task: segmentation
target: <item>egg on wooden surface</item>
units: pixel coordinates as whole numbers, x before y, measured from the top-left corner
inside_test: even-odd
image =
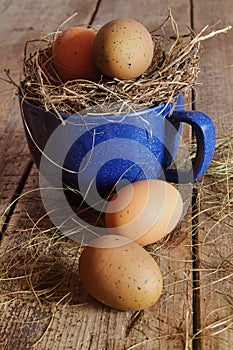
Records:
[[[107,23],[98,30],[94,43],[93,50],[94,48],[94,59],[100,71],[110,78],[115,77],[121,79],[130,79],[135,78],[143,74],[150,65],[153,57],[154,44],[150,33],[141,23],[133,19],[124,18],[113,20]]]
[[[72,27],[65,30],[57,36],[53,44],[52,51],[52,56],[54,65],[57,72],[64,83],[70,80],[81,79],[85,79],[93,81],[97,81],[100,77],[101,74],[94,61],[93,54],[93,44],[96,34],[93,30],[80,27]]]
[[[105,215],[105,221],[108,231],[112,234],[118,234],[127,237],[141,245],[147,245],[160,240],[174,229],[180,220],[183,212],[183,200],[178,190],[171,184],[165,181],[159,180],[141,180],[126,186],[119,190],[112,198],[107,205]]]
[[[151,255],[143,248],[136,243],[125,237],[114,235],[105,235],[99,237],[91,242],[90,245],[85,247],[80,257],[79,268],[80,278],[83,285],[86,290],[93,298],[106,305],[119,310],[140,310],[151,306],[158,300],[162,292],[163,281],[161,273],[158,265]]]

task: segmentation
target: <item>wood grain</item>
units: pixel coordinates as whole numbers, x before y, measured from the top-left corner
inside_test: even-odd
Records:
[[[207,238],[213,243],[215,239],[220,243],[217,248],[215,243],[207,244],[204,240],[210,227],[205,225],[195,232],[199,250],[193,250],[192,226],[190,222],[191,208],[180,226],[171,235],[168,241],[153,245],[147,248],[159,264],[164,278],[164,288],[162,298],[152,307],[137,313],[113,310],[93,300],[83,289],[79,281],[78,270],[79,246],[70,240],[59,236],[45,213],[40,196],[38,180],[38,171],[31,161],[20,117],[17,98],[14,94],[16,89],[0,80],[0,102],[2,107],[0,113],[0,148],[1,212],[21,193],[20,198],[4,218],[4,235],[0,248],[0,267],[1,271],[0,288],[1,297],[0,312],[0,347],[7,350],[66,350],[70,349],[95,350],[154,349],[169,350],[207,350],[211,348],[225,350],[230,348],[233,338],[230,329],[223,332],[218,336],[205,337],[192,343],[193,333],[230,314],[220,292],[225,291],[231,294],[232,280],[228,279],[221,283],[220,276],[210,274],[210,267],[223,263],[225,257],[231,254],[232,236],[231,231],[220,240],[221,225],[217,226]],[[169,6],[181,32],[187,32],[187,26],[193,25],[197,31],[207,24],[213,24],[221,17],[223,26],[229,24],[232,17],[232,6],[230,0],[225,1],[223,6],[217,1],[196,1],[121,0],[113,2],[109,0],[71,0],[66,2],[59,0],[36,2],[25,0],[19,2],[4,0],[2,4],[2,11],[0,17],[0,37],[4,47],[0,52],[1,68],[11,68],[11,75],[18,80],[23,59],[23,48],[25,41],[53,31],[62,22],[77,11],[79,15],[68,24],[84,23],[99,26],[111,19],[119,17],[130,17],[139,20],[150,29],[157,27],[167,16]],[[202,85],[198,86],[194,107],[212,116],[216,124],[218,135],[225,134],[232,128],[232,54],[228,53],[232,51],[232,33],[211,39],[205,43],[201,61],[201,72],[199,78]],[[193,265],[198,271],[199,282],[193,298]],[[8,269],[12,280],[5,280],[4,272]],[[193,252],[198,253],[198,260],[193,264]],[[36,297],[33,288],[40,294],[40,299]],[[49,230],[44,235],[40,234],[43,229]],[[9,33],[7,41],[5,38],[5,32]],[[220,306],[225,308],[215,312]],[[209,265],[205,264],[207,255]],[[214,285],[210,283],[219,279]]]
[[[26,0],[19,2],[6,0],[1,3],[0,24],[1,22],[1,45],[0,58],[1,66],[0,76],[5,78],[4,69],[10,69],[12,79],[18,84],[22,70],[23,51],[26,41],[40,37],[53,31],[64,21],[77,12],[82,23],[90,23],[93,14],[97,5],[97,1],[93,0],[81,1],[69,1],[65,3],[59,0],[37,2],[32,5],[31,0]],[[19,118],[19,107],[18,100],[15,96],[17,90],[12,86],[0,80],[0,102],[1,106],[0,115],[0,128],[1,132],[0,137],[0,160],[1,168],[0,177],[1,183],[0,196],[1,200],[0,211],[1,213],[11,201],[21,192],[31,166],[31,160],[25,140],[21,118]],[[68,23],[72,26],[75,22],[75,18]]]
[[[232,298],[232,286],[233,278],[229,259],[232,255],[233,236],[232,231],[232,215],[218,222],[209,218],[210,215],[215,216],[220,209],[218,205],[218,192],[223,191],[226,197],[229,189],[225,180],[223,185],[217,181],[217,174],[215,179],[205,176],[200,180],[203,187],[207,186],[212,181],[212,191],[216,191],[216,202],[207,204],[203,192],[200,198],[202,210],[208,209],[207,213],[198,217],[198,228],[196,232],[198,244],[197,251],[198,255],[197,266],[199,272],[197,288],[200,288],[198,305],[200,312],[198,328],[200,329],[198,347],[203,350],[214,349],[231,349],[233,341],[232,322],[232,306],[228,301],[228,297]],[[228,34],[220,35],[203,43],[203,51],[201,59],[201,71],[199,77],[200,84],[197,89],[195,107],[210,115],[215,124],[217,137],[219,139],[224,135],[233,135],[233,114],[232,110],[233,102],[232,88],[233,84],[233,71],[232,67],[233,57],[233,34],[232,29]],[[213,0],[210,5],[202,1],[194,1],[194,29],[199,30],[206,25],[214,25],[218,28],[222,28],[232,23],[232,1],[225,1],[221,3]],[[224,158],[219,161],[224,163]],[[213,185],[215,180],[217,184]]]

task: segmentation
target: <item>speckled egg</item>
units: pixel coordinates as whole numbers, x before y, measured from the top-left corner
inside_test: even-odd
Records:
[[[174,185],[162,180],[151,179],[149,180],[141,180],[128,185],[119,190],[112,198],[107,205],[105,215],[105,220],[106,226],[111,234],[118,234],[127,237],[141,245],[145,246],[160,240],[173,230],[177,225],[181,218],[183,211],[183,201],[181,195]]]
[[[80,27],[70,27],[59,34],[55,40],[53,44],[52,51],[52,57],[55,68],[62,81],[66,82],[70,80],[80,79],[84,79],[94,81],[99,81],[101,74],[96,65],[94,61],[93,54],[93,44],[96,34],[93,30]]]
[[[159,267],[153,257],[143,248],[134,242],[130,241],[128,238],[115,235],[105,235],[93,240],[90,245],[85,247],[80,258],[79,269],[81,281],[84,287],[90,295],[100,302],[108,306],[121,310],[140,310],[151,306],[158,300],[162,292],[162,276]]]
[[[154,44],[150,33],[141,23],[133,19],[124,18],[122,19],[116,19],[109,22],[99,29],[95,38],[93,47],[94,57],[96,63],[102,73],[109,77],[115,77],[121,79],[128,79],[135,78],[143,74],[150,65],[153,57]]]

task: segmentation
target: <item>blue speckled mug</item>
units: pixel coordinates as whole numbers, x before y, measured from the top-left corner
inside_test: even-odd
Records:
[[[23,99],[19,95],[20,100],[21,112],[30,151],[37,166],[44,175],[51,183],[70,187],[80,191],[84,197],[87,192],[92,193],[94,198],[97,192],[105,198],[117,185],[125,181],[132,182],[142,179],[161,178],[173,183],[191,183],[205,173],[213,157],[215,146],[215,129],[212,121],[204,112],[183,110],[183,97],[180,92],[174,104],[162,104],[151,108],[123,114],[103,115],[86,115],[82,113],[71,115],[61,113],[63,123],[52,112],[48,112],[41,108]],[[190,169],[177,169],[174,165],[174,161],[180,141],[182,126],[182,122],[190,125],[196,137],[196,154],[190,162]]]

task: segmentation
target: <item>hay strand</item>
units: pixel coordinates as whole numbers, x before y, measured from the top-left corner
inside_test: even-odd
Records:
[[[187,35],[179,34],[178,27],[170,12],[166,21],[156,30],[152,32],[153,39],[161,44],[163,51],[160,62],[154,62],[145,74],[138,79],[123,81],[115,79],[110,81],[104,78],[98,83],[81,80],[70,82],[63,84],[54,70],[51,60],[51,47],[54,37],[49,35],[44,38],[27,42],[25,47],[24,70],[20,86],[16,85],[26,99],[55,112],[75,113],[84,108],[88,108],[100,104],[107,107],[105,112],[109,112],[109,106],[113,108],[120,106],[120,112],[136,107],[146,108],[159,103],[168,103],[181,89],[185,92],[195,87],[198,74],[201,48],[202,42],[218,34],[225,33],[231,28],[228,27],[208,33],[208,25],[196,35],[190,29]],[[84,305],[81,293],[77,286],[78,259],[82,250],[82,246],[61,236],[55,227],[40,228],[46,219],[46,215],[35,221],[28,215],[32,227],[24,230],[15,228],[13,234],[6,238],[1,246],[0,255],[1,266],[0,291],[1,306],[15,299],[29,300],[49,309],[64,308],[67,304]],[[208,244],[219,243],[211,239],[212,228],[218,226],[229,229],[233,214],[233,198],[232,194],[233,182],[233,135],[223,136],[217,140],[217,147],[212,164],[201,180],[195,184],[198,194],[199,212],[195,215],[199,220],[196,228],[208,227],[204,240],[200,243],[203,260],[199,269],[208,279],[206,283],[200,284],[200,288],[217,287],[224,281],[232,279],[233,255],[222,257],[218,251],[214,252],[216,258],[213,263],[210,256],[204,250]],[[182,338],[186,349],[192,348],[190,343],[197,338],[218,335],[232,327],[233,322],[232,309],[232,297],[222,291],[223,307],[212,311],[216,315],[223,311],[228,312],[214,322],[206,320],[206,325],[195,334],[190,334],[189,320],[190,314],[184,309],[184,329],[177,329],[177,332],[153,337],[131,345],[128,349],[136,349],[162,339]],[[178,278],[180,271],[172,271],[173,276],[167,275],[166,287],[179,284],[187,285],[190,277],[183,274],[183,279]],[[162,259],[170,259],[163,254],[164,241],[154,245],[151,254]],[[35,344],[35,347],[45,338],[53,320],[54,312],[49,319],[47,328]],[[168,24],[172,27],[173,35],[168,38],[161,34],[161,30],[166,33],[166,28]],[[191,231],[190,224],[192,220],[186,223],[187,232]],[[21,201],[30,191],[16,199]],[[172,242],[172,235],[165,239]],[[75,282],[76,290],[71,285]],[[30,52],[29,46],[34,49]],[[8,82],[13,83],[9,77]],[[178,230],[175,235],[180,235]],[[174,296],[169,294],[167,298]]]
[[[190,28],[188,34],[180,35],[177,24],[170,12],[164,23],[157,29],[150,32],[156,45],[152,63],[145,73],[138,78],[129,80],[109,79],[104,75],[98,83],[82,79],[62,83],[53,66],[51,54],[51,50],[54,39],[54,34],[50,34],[43,38],[28,41],[25,46],[23,76],[20,85],[20,90],[27,100],[33,101],[36,104],[43,107],[47,110],[53,110],[57,114],[58,112],[71,113],[77,113],[81,110],[95,106],[102,106],[103,111],[105,107],[107,113],[119,111],[124,112],[138,108],[142,109],[147,108],[163,103],[170,103],[180,90],[185,93],[195,86],[199,71],[200,54],[202,42],[218,34],[225,33],[231,28],[230,26],[207,33],[210,27],[206,26],[196,36]],[[166,36],[164,33],[172,32],[174,34]]]

